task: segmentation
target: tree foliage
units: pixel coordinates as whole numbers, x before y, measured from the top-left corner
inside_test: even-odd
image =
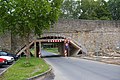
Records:
[[[120,0],[110,0],[108,1],[109,7],[109,9],[113,20],[120,20]]]
[[[77,2],[73,0],[65,0],[63,4],[62,5],[61,11],[62,9],[61,17],[66,19],[69,18],[78,18],[78,13],[79,15],[78,11],[79,13],[78,8],[79,7],[77,3],[78,1]]]
[[[62,9],[61,19],[62,18],[66,18],[66,19],[70,18],[75,19],[81,19],[96,20],[120,20],[120,6],[119,8],[120,4],[120,0],[108,0],[110,1],[102,0],[64,0],[63,4],[61,9]]]
[[[24,42],[22,43],[27,46],[27,50],[26,51],[28,55],[29,53],[29,35],[31,32],[34,33],[39,36],[42,34],[43,30],[48,29],[49,29],[51,25],[55,23],[58,19],[59,15],[61,11],[60,8],[63,1],[61,0],[0,0],[0,33],[2,33],[11,32],[12,46],[11,48],[12,52],[15,52],[17,48],[17,45],[13,45],[17,43],[16,41],[15,41],[19,34],[20,39]]]
[[[14,34],[18,34],[23,36],[26,35],[32,31],[32,32],[36,32],[34,33],[40,35],[44,29],[48,29],[50,26],[51,25],[58,19],[60,11],[60,7],[61,7],[62,0],[0,0],[0,29],[2,32],[6,31],[10,31]]]
[[[94,6],[96,6],[94,2],[94,0],[81,0],[81,8],[82,12],[80,16],[78,17],[81,19],[96,19],[97,18],[97,14],[95,12],[96,7]]]

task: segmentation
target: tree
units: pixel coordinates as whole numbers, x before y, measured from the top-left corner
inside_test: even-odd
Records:
[[[96,0],[98,1],[92,0],[81,0],[81,7],[82,13],[79,18],[82,19],[86,19],[99,20],[110,20],[111,18],[110,12],[109,11],[107,2],[104,0]]]
[[[97,16],[97,15],[95,11],[96,5],[94,0],[81,0],[81,8],[82,12],[80,16],[79,15],[79,19],[94,19],[92,20],[97,19],[98,19]]]
[[[74,6],[75,2],[74,4],[75,1],[71,0],[64,0],[64,1],[61,8],[62,12],[61,14],[61,18],[65,18],[65,19],[69,18],[73,18],[73,15],[72,15],[74,11],[73,8],[75,5]]]
[[[110,0],[108,1],[109,7],[110,13],[111,13],[113,21],[114,20],[120,20],[120,0]]]
[[[64,1],[61,8],[62,12],[60,18],[69,19],[69,18],[74,19],[78,19],[80,13],[81,13],[80,9],[77,8],[81,7],[78,5],[80,5],[80,1],[68,0],[64,0]]]
[[[25,44],[27,45],[29,42],[28,43],[29,34],[32,32],[36,33],[35,34],[40,36],[42,34],[43,30],[48,29],[49,29],[52,24],[56,21],[57,21],[60,13],[60,9],[62,2],[62,0],[0,0],[0,32],[5,33],[6,31],[10,31],[12,34],[16,35],[23,36],[26,42]]]
[[[96,0],[97,6],[97,7],[95,11],[97,15],[98,19],[103,20],[111,20],[112,17],[111,16],[108,6],[108,2],[107,2],[104,0],[98,0],[97,2]]]
[[[62,6],[62,13],[61,18],[66,18],[66,19],[70,18],[75,19],[80,19],[95,20],[111,20],[111,16],[108,6],[108,2],[107,2],[104,0],[79,0],[75,1],[73,0],[65,0]]]

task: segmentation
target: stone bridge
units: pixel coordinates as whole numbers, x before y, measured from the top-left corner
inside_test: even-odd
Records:
[[[110,21],[102,20],[104,21],[96,20],[87,20],[71,19],[61,19],[53,26],[55,27],[51,27],[50,30],[48,30],[44,31],[43,35],[41,35],[41,39],[43,37],[53,36],[54,37],[61,37],[69,39],[75,43],[80,46],[83,52],[87,53],[102,52],[107,53],[116,51],[120,46],[120,21]],[[11,36],[8,34],[1,36],[1,40],[0,44],[1,48],[5,48],[10,50],[12,44],[16,44],[12,41],[11,43]],[[18,39],[19,41],[18,37],[19,38],[18,36],[15,40],[15,42],[18,41],[18,42],[15,46],[16,50],[19,50],[23,45],[20,40],[19,42]],[[30,36],[30,41],[34,40],[35,38],[35,36],[33,35]],[[9,35],[9,37],[4,37],[7,36]],[[39,38],[38,36],[37,38]]]
[[[82,47],[83,51],[88,53],[101,52],[106,53],[115,52],[120,46],[120,21],[110,21],[102,20],[104,21],[94,20],[73,20],[75,19],[68,20],[62,19],[64,20],[59,20],[58,23],[55,24],[54,27],[50,28],[50,31],[45,31],[43,35],[41,36],[61,36],[65,38],[69,38],[70,39]]]

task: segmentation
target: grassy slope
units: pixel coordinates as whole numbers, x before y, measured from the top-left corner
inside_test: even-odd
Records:
[[[32,76],[34,76],[38,74],[42,73],[48,70],[49,69],[49,65],[45,63],[43,59],[35,58],[30,58],[29,60],[25,58],[23,58],[19,59],[16,63],[17,64],[15,64],[10,68],[7,70],[7,73],[6,71],[4,75],[0,77],[0,80],[23,80]],[[31,64],[26,64],[25,61],[29,61],[30,63]]]

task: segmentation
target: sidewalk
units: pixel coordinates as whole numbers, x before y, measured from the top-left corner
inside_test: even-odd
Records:
[[[98,61],[106,63],[113,64],[120,65],[120,57],[112,57],[100,56],[95,56],[91,57],[85,56],[86,57],[82,57],[80,58],[91,60]]]

